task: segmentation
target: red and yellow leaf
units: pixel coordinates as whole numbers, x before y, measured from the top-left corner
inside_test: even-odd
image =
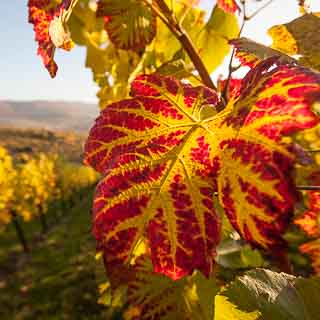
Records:
[[[110,39],[116,47],[126,50],[132,50],[139,51],[152,41],[156,33],[156,17],[150,8],[143,3],[143,1],[133,0],[99,0],[98,5],[97,16],[105,18],[105,27]]]
[[[132,83],[133,98],[109,105],[102,112],[91,131],[86,147],[86,161],[106,176],[98,186],[94,203],[94,232],[100,245],[107,253],[107,263],[119,263],[128,261],[137,243],[144,238],[148,239],[155,271],[177,279],[198,269],[207,275],[211,272],[216,245],[219,240],[220,226],[219,220],[213,206],[213,194],[216,188],[213,176],[218,166],[209,147],[211,137],[201,125],[201,110],[204,105],[213,109],[218,101],[217,93],[204,87],[191,87],[171,78],[154,76],[141,76]]]
[[[281,143],[281,137],[303,129],[314,126],[318,121],[311,110],[312,103],[309,99],[309,94],[319,90],[320,80],[319,75],[301,67],[282,65],[270,70],[274,59],[267,59],[249,72],[242,82],[241,93],[235,100],[231,100],[227,107],[230,111],[225,120],[222,129],[226,138],[220,144],[222,151],[222,164],[218,177],[219,197],[234,228],[247,240],[253,244],[265,248],[281,247],[283,243],[281,235],[285,230],[291,216],[295,199],[295,189],[292,182],[291,175],[294,157],[285,144]],[[227,132],[231,132],[229,138]]]
[[[141,241],[148,240],[154,270],[177,280],[197,268],[207,275],[211,272],[216,245],[219,240],[220,224],[213,203],[213,194],[218,190],[219,198],[232,224],[244,238],[253,244],[265,248],[281,247],[284,243],[281,237],[290,219],[295,199],[295,190],[291,177],[294,158],[287,145],[281,143],[281,137],[315,125],[318,121],[311,111],[311,93],[319,89],[320,76],[303,68],[285,65],[272,68],[276,60],[270,59],[256,66],[243,80],[240,95],[232,98],[225,110],[217,114],[214,108],[218,102],[217,93],[205,87],[193,87],[171,78],[152,75],[138,77],[132,85],[133,98],[114,103],[105,108],[91,130],[86,146],[86,162],[104,174],[104,178],[98,186],[94,202],[94,232],[101,249],[106,252],[107,265],[128,262],[137,244]]]
[[[38,43],[38,53],[41,57],[44,65],[48,71],[51,77],[55,77],[58,68],[54,58],[55,48],[58,47],[68,51],[73,47],[73,43],[71,40],[69,35],[65,30],[62,23],[61,18],[65,13],[71,2],[70,0],[63,0],[60,5],[56,5],[56,2],[52,2],[51,0],[29,0],[28,5],[29,23],[33,24],[33,28],[35,33],[35,39]]]

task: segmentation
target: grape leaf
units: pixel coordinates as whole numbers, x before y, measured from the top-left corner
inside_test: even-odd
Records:
[[[219,303],[227,302],[234,308],[230,309],[226,307],[223,310],[225,319],[239,320],[248,318],[238,316],[237,311],[242,316],[248,313],[249,319],[266,320],[274,319],[281,320],[308,320],[319,319],[320,310],[319,303],[320,278],[307,279],[299,278],[283,273],[277,273],[269,270],[257,269],[248,272],[243,276],[239,277],[219,295],[216,296],[216,314],[218,315],[219,310]]]
[[[270,59],[261,63],[244,78],[240,95],[230,101],[225,110],[217,114],[214,108],[218,102],[217,93],[203,86],[193,87],[171,78],[154,75],[138,77],[132,84],[133,98],[114,103],[105,108],[91,130],[86,144],[85,161],[105,176],[97,188],[94,204],[94,232],[100,246],[107,254],[108,263],[123,263],[128,261],[137,243],[144,239],[148,239],[155,271],[177,279],[199,268],[206,276],[210,273],[216,245],[219,240],[220,223],[214,208],[213,193],[218,190],[219,199],[231,223],[242,236],[251,243],[264,248],[280,248],[284,245],[281,235],[285,230],[292,212],[295,199],[295,191],[291,177],[294,156],[285,144],[281,144],[281,136],[316,125],[317,120],[311,109],[310,94],[319,88],[319,75],[300,67],[284,65],[272,69],[275,59]]]
[[[139,51],[152,41],[156,33],[156,17],[149,6],[146,6],[143,1],[135,0],[124,0],[120,1],[116,0],[99,0],[98,5],[97,16],[103,16],[105,19],[105,27],[110,39],[116,47],[127,50],[129,49]]]
[[[294,156],[285,145],[280,143],[282,135],[287,135],[302,129],[314,126],[318,121],[310,109],[312,102],[308,99],[308,94],[319,90],[320,79],[319,75],[301,67],[285,65],[269,70],[273,59],[269,59],[261,63],[249,72],[242,82],[241,93],[235,100],[231,99],[229,103],[231,114],[227,116],[223,130],[225,138],[220,144],[222,151],[223,164],[218,175],[218,187],[219,198],[232,225],[246,240],[261,247],[267,248],[282,247],[283,243],[281,236],[285,229],[292,213],[295,200],[295,193],[291,178],[291,174]],[[232,132],[229,138],[227,133],[231,128]]]
[[[320,26],[320,20],[319,13],[309,13],[311,14],[306,14],[286,24],[274,26],[268,30],[269,35],[273,38],[273,48],[288,54],[290,55],[294,55],[298,54],[303,56],[299,60],[301,63],[313,68],[320,70],[320,36],[319,32]]]
[[[108,254],[109,261],[126,261],[137,243],[143,236],[147,236],[150,242],[152,257],[156,272],[160,272],[177,279],[192,272],[196,267],[208,275],[211,271],[216,243],[219,241],[219,220],[214,210],[212,197],[215,187],[212,177],[205,175],[214,169],[215,164],[208,151],[201,151],[202,147],[208,148],[208,142],[205,138],[206,129],[199,126],[202,106],[207,105],[213,108],[218,101],[217,93],[204,87],[190,87],[170,78],[154,76],[139,77],[132,83],[132,91],[134,98],[109,105],[102,113],[91,132],[86,147],[86,161],[106,175],[98,187],[94,204],[95,224],[95,235]]]

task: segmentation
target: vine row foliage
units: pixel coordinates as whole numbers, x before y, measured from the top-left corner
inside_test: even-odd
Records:
[[[85,148],[85,163],[101,173],[102,179],[97,187],[93,207],[93,229],[99,251],[103,257],[111,287],[104,286],[102,291],[111,293],[110,303],[121,298],[130,304],[123,315],[129,319],[315,319],[315,307],[305,302],[320,288],[318,279],[299,279],[283,273],[276,273],[277,267],[286,272],[298,271],[303,252],[311,257],[315,274],[320,268],[319,191],[304,191],[319,186],[319,158],[317,146],[320,127],[318,114],[320,102],[319,14],[310,12],[304,1],[299,1],[301,16],[289,23],[272,27],[268,32],[274,43],[270,48],[240,36],[245,22],[256,16],[265,5],[248,16],[251,1],[218,0],[207,20],[197,1],[131,0],[75,0],[69,1],[29,0],[29,21],[33,23],[41,57],[51,76],[55,75],[54,52],[56,48],[70,49],[74,43],[87,48],[86,66],[92,70],[94,80],[100,88],[98,94],[101,111],[89,134]],[[233,47],[239,65],[235,65],[232,52],[228,76],[215,84],[209,76],[223,61]],[[232,279],[246,268],[269,266],[271,270],[252,270],[230,284],[224,269],[232,269]],[[290,293],[291,287],[303,298],[297,302],[293,313],[287,299]],[[243,78],[234,78],[233,72],[240,68],[249,70]],[[238,254],[237,264],[229,257],[230,247],[232,252]],[[247,306],[241,299],[241,294],[251,300]],[[294,246],[300,247],[301,253],[291,252]],[[305,233],[299,232],[295,225],[300,226]],[[298,239],[295,244],[287,240]]]
[[[0,229],[12,222],[18,230],[17,231],[25,251],[30,250],[20,222],[21,220],[27,223],[36,218],[39,218],[41,223],[43,232],[47,231],[47,226],[46,216],[50,208],[55,202],[59,202],[64,205],[73,200],[74,194],[78,193],[85,188],[92,186],[97,181],[97,174],[90,168],[69,163],[63,161],[56,156],[51,156],[41,153],[35,157],[31,157],[27,155],[23,155],[21,159],[13,159],[6,149],[0,147],[0,186],[1,190],[0,203]]]

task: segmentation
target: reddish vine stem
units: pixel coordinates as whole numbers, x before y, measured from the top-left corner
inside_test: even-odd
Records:
[[[187,53],[193,63],[201,78],[204,84],[208,87],[218,91],[212,80],[209,74],[192,41],[187,33],[179,23],[174,16],[172,11],[163,0],[156,0],[157,8],[153,3],[148,0],[143,1],[150,6],[153,11],[166,25],[170,29],[173,34],[179,41],[184,49]]]

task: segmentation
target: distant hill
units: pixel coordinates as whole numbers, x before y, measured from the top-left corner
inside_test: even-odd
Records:
[[[98,106],[94,104],[80,103],[76,102],[50,101],[31,101],[25,102],[5,100],[0,100],[0,126],[4,127],[25,128],[38,128],[59,131],[74,131],[84,133],[92,126],[94,120],[98,114]]]
[[[30,155],[32,156],[37,155],[41,152],[48,154],[57,154],[63,157],[64,159],[75,162],[82,162],[83,154],[83,150],[85,139],[85,135],[72,132],[56,132],[43,129],[24,129],[0,128],[0,146],[5,147],[15,159],[19,159],[23,155]]]

